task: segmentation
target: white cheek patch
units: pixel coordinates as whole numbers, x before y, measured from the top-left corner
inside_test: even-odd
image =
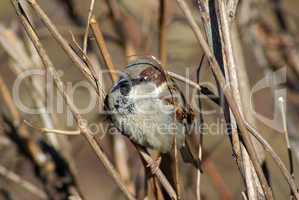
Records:
[[[174,106],[165,104],[160,98],[161,94],[167,90],[168,90],[167,84],[163,84],[158,87],[154,84],[152,84],[146,83],[148,84],[144,84],[136,86],[131,91],[129,95],[130,101],[135,102],[135,106],[136,112],[140,114],[151,115],[157,115],[161,114],[161,112],[166,114],[169,113],[173,112],[173,107]]]
[[[135,85],[131,90],[129,94],[130,98],[134,99],[135,100],[153,98],[159,98],[161,93],[166,89],[168,89],[169,88],[164,88],[168,85],[165,83],[161,84],[158,88],[154,83],[151,83],[147,82],[139,85]]]

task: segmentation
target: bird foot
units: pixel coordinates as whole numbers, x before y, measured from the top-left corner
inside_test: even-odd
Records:
[[[152,161],[154,162],[148,163],[146,167],[149,167],[151,170],[152,174],[156,174],[159,168],[162,158],[160,157],[159,157],[156,159]]]

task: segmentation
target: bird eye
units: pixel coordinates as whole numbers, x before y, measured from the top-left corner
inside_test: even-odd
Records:
[[[131,89],[131,85],[129,81],[127,80],[123,80],[125,81],[122,81],[119,83],[120,93],[125,96],[127,96],[129,93]]]

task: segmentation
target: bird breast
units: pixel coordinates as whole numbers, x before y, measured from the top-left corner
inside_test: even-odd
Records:
[[[111,118],[114,125],[124,134],[139,145],[152,148],[164,152],[169,152],[172,148],[174,139],[176,139],[176,143],[179,147],[183,145],[185,140],[185,135],[187,131],[184,109],[185,105],[183,97],[175,84],[172,80],[167,80],[166,76],[162,71],[150,65],[150,66],[143,63],[137,63],[126,69],[125,74],[113,88],[107,97],[108,108],[111,113]]]

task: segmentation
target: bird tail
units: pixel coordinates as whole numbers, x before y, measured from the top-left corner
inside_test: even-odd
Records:
[[[187,138],[185,144],[180,150],[181,154],[184,162],[192,164],[194,167],[198,169],[202,172],[201,160],[196,155],[195,147],[192,144]]]

